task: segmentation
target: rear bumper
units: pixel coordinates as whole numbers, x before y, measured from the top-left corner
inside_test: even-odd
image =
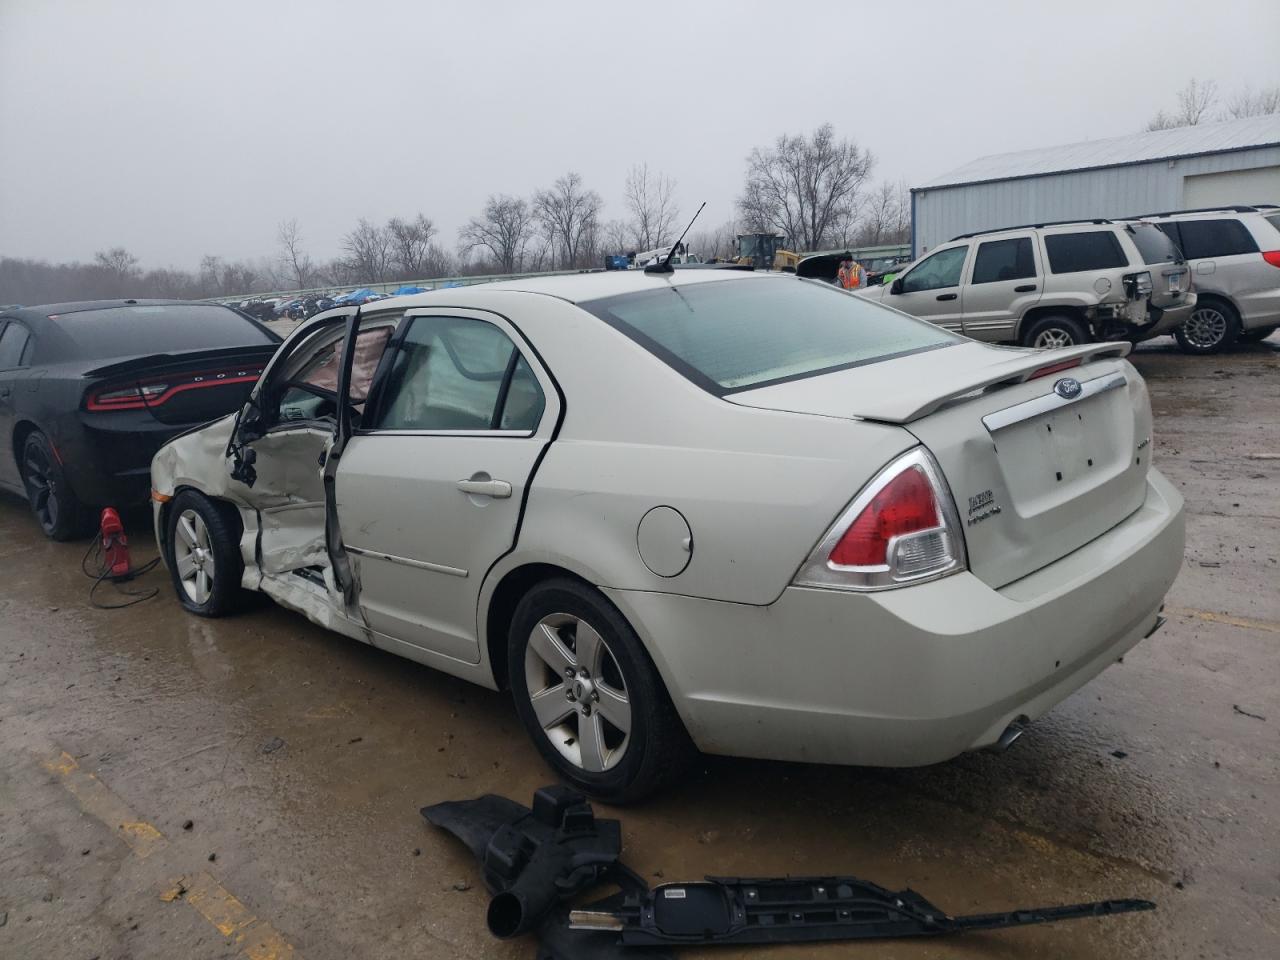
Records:
[[[994,744],[1012,720],[1039,717],[1128,651],[1155,627],[1164,596],[1181,567],[1184,539],[1182,497],[1153,469],[1143,506],[1112,530],[1050,566],[996,591],[968,572],[900,590],[863,594],[791,587],[771,606],[761,607],[634,591],[606,591],[644,639],[695,742],[705,752],[796,761],[887,766],[918,766],[945,760],[962,752]]]
[[[1144,338],[1149,338],[1172,333],[1186,321],[1194,310],[1197,300],[1197,295],[1193,292],[1185,295],[1183,301],[1175,306],[1170,306],[1162,308],[1152,305],[1149,309],[1149,315],[1154,319],[1152,325],[1142,331]]]
[[[80,414],[74,431],[65,431],[56,441],[63,466],[73,491],[82,502],[95,506],[137,504],[147,500],[150,489],[150,463],[155,454],[166,442],[193,425],[159,423],[147,411],[94,415]]]

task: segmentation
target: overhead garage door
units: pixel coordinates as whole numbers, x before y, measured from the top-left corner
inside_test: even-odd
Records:
[[[1280,204],[1280,165],[1244,170],[1184,177],[1183,207],[1190,209],[1228,205],[1267,203]]]

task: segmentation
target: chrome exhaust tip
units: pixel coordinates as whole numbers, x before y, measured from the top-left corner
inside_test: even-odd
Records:
[[[1005,751],[1022,736],[1029,721],[1027,717],[1021,716],[1014,720],[1007,726],[998,739],[989,749],[993,752],[1001,753]]]

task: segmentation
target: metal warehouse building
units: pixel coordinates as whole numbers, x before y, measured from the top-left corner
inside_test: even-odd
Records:
[[[1057,147],[982,157],[912,191],[912,243],[915,256],[960,234],[980,230],[1069,219],[1114,218],[1169,210],[1232,204],[1280,203],[1280,115],[1271,115],[1086,142]]]

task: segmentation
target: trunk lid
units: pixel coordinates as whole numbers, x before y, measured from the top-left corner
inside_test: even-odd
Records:
[[[931,451],[948,481],[960,517],[972,572],[995,589],[1038,570],[1095,539],[1138,509],[1145,497],[1151,442],[1151,413],[1145,383],[1124,358],[1129,344],[1100,344],[1047,352],[966,345],[728,396],[734,402],[772,409],[884,421],[903,425]],[[1031,379],[1036,372],[1078,359],[1080,364]],[[1081,387],[1075,394],[1067,383],[1056,389],[1062,380],[1075,380]],[[941,368],[936,362],[947,354],[954,362]]]
[[[211,421],[239,409],[265,366],[278,348],[277,343],[258,346],[225,348],[179,353],[158,353],[112,362],[86,372],[85,407],[89,414],[119,410],[147,410],[160,422],[177,425]]]

